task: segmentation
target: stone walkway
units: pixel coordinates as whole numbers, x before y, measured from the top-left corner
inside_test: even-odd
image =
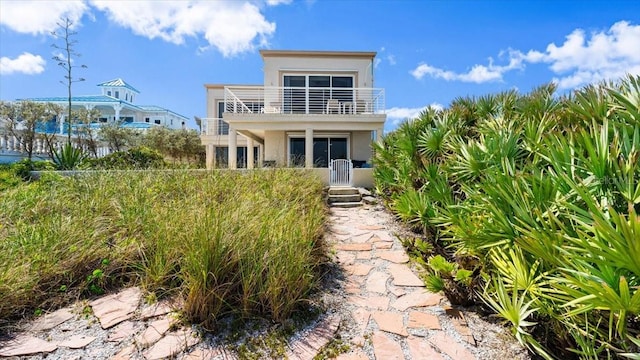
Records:
[[[508,358],[513,359],[529,359],[525,351],[507,335],[505,329],[493,324],[472,333],[468,314],[450,307],[443,296],[426,292],[422,280],[410,269],[409,260],[400,242],[394,235],[395,223],[390,215],[378,205],[349,209],[334,209],[330,211],[328,240],[332,247],[336,263],[342,268],[341,288],[326,294],[330,305],[329,314],[305,331],[300,333],[291,341],[286,355],[288,359],[312,360],[321,348],[336,336],[350,345],[350,351],[338,356],[339,360],[390,359],[451,359],[458,360]],[[238,359],[237,355],[229,352],[217,341],[203,340],[190,328],[179,326],[174,310],[181,305],[162,302],[151,306],[145,305],[139,288],[129,288],[90,302],[82,302],[43,316],[21,327],[22,331],[10,340],[0,340],[0,358],[31,359],[111,359],[115,360],[176,358],[181,359]]]
[[[400,242],[392,233],[393,219],[383,210],[367,207],[347,210],[332,209],[330,216],[330,239],[334,245],[336,260],[346,273],[343,285],[346,295],[345,303],[351,316],[348,333],[351,351],[337,358],[341,360],[388,359],[444,359],[467,360],[476,359],[476,342],[462,312],[447,305],[447,301],[441,295],[428,292],[424,287],[424,283],[409,266],[409,259]]]

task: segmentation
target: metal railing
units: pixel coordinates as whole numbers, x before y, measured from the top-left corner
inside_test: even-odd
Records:
[[[351,160],[345,159],[332,159],[329,164],[330,180],[330,186],[353,186],[353,164]]]
[[[229,129],[228,123],[224,121],[220,118],[202,118],[202,124],[201,135],[228,135]]]
[[[349,115],[372,114],[383,114],[385,110],[385,98],[384,89],[378,88],[352,88],[330,87],[271,87],[249,86],[227,86],[225,90],[225,112],[231,113],[296,114],[338,114]]]

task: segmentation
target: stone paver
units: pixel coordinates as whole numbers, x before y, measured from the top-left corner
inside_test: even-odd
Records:
[[[347,243],[345,244],[339,244],[335,246],[336,250],[351,251],[369,251],[373,248],[371,243]]]
[[[169,333],[157,342],[143,353],[145,359],[150,360],[162,359],[172,357],[186,349],[196,344],[200,341],[198,337],[188,329],[182,329],[175,332]]]
[[[221,347],[217,347],[212,349],[197,349],[188,354],[184,355],[180,360],[209,360],[213,359],[220,360],[234,360],[238,359],[238,356],[228,351]]]
[[[370,272],[373,267],[372,265],[366,264],[356,264],[352,265],[348,265],[344,266],[345,271],[349,274],[351,275],[360,276],[366,276]]]
[[[397,334],[403,336],[408,336],[408,333],[405,328],[403,322],[403,314],[401,313],[385,311],[377,311],[372,314],[372,317],[377,324],[380,329],[384,331]]]
[[[96,337],[92,336],[79,335],[75,335],[58,344],[61,347],[65,347],[73,349],[77,349],[85,347],[96,339]]]
[[[387,310],[390,301],[388,297],[384,296],[369,296],[365,297],[359,296],[351,296],[348,301],[356,305],[361,307],[379,310]]]
[[[409,313],[407,328],[425,329],[429,329],[440,330],[441,328],[440,322],[437,316],[433,314],[426,313],[415,311]]]
[[[388,269],[391,274],[393,278],[393,284],[399,286],[407,286],[424,287],[424,282],[414,274],[408,266],[404,264],[394,264],[388,264]]]
[[[168,301],[161,301],[151,305],[147,305],[142,308],[140,315],[140,319],[144,320],[153,317],[155,317],[167,314],[171,312],[175,309],[179,309],[181,307],[177,304],[173,304]]]
[[[431,293],[425,290],[418,290],[407,294],[400,297],[390,305],[397,310],[404,311],[410,308],[417,307],[435,306],[439,304],[443,297],[437,294]]]
[[[406,254],[404,250],[399,250],[397,251],[377,251],[376,254],[377,257],[394,263],[400,264],[409,262],[409,258],[407,254]]]
[[[372,334],[372,341],[375,357],[376,359],[385,360],[404,360],[404,356],[402,350],[401,345],[386,334],[377,331]]]
[[[91,302],[90,304],[93,310],[94,314],[98,318],[103,329],[109,328],[133,317],[135,311],[138,307],[141,295],[141,290],[136,287],[125,289],[117,293],[100,298]]]
[[[114,342],[118,342],[123,340],[134,334],[136,331],[134,323],[131,321],[125,321],[113,327],[106,341]]]
[[[20,356],[51,352],[57,349],[57,344],[43,340],[27,334],[22,334],[11,340],[0,342],[0,356],[4,357],[15,356]]]
[[[456,330],[465,341],[473,346],[477,345],[469,327],[466,320],[463,314],[460,310],[454,308],[448,307],[445,310]]]
[[[341,319],[337,316],[331,316],[324,319],[305,336],[295,341],[287,352],[286,358],[292,360],[311,360],[318,354],[319,350],[329,342],[333,337],[337,329]]]
[[[413,359],[443,360],[445,358],[439,353],[427,342],[422,338],[413,336],[409,336],[406,341],[411,355]]]
[[[439,332],[434,335],[428,338],[428,341],[436,347],[436,348],[450,356],[452,359],[461,360],[476,360],[475,356],[461,344],[460,344],[454,339],[445,333],[443,332]]]
[[[111,360],[130,360],[136,350],[135,346],[134,345],[130,345],[123,348],[110,359]]]
[[[390,275],[385,272],[379,271],[375,271],[370,273],[367,279],[365,285],[368,292],[378,293],[382,294],[387,293],[387,289],[386,284],[390,276]]]
[[[148,326],[143,332],[136,337],[136,343],[143,347],[146,347],[156,342],[162,338],[165,333],[169,330],[171,325],[173,321],[170,317],[165,315],[163,317],[153,321]]]
[[[34,321],[30,329],[32,331],[42,331],[51,329],[61,324],[70,319],[75,315],[71,312],[71,308],[67,307],[58,310],[52,313],[46,314]]]

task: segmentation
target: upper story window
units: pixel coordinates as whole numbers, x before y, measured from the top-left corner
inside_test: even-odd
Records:
[[[349,75],[284,75],[283,106],[285,113],[324,113],[332,103],[336,101],[336,104],[353,102],[354,96],[353,90],[354,77]]]
[[[115,98],[118,98],[119,100],[119,91],[115,91]]]
[[[217,129],[216,134],[219,135],[228,135],[229,131],[229,124],[224,121],[220,120],[223,116],[223,114],[225,110],[225,105],[224,101],[219,101],[218,103],[217,116],[218,119],[217,124]]]
[[[107,93],[108,96],[112,96],[110,95],[112,94],[110,90],[108,90]]]

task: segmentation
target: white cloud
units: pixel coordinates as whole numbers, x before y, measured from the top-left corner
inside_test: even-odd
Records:
[[[58,28],[57,24],[61,18],[67,17],[73,22],[74,26],[79,25],[79,21],[88,9],[84,1],[0,1],[0,25],[5,26],[16,32],[36,35],[43,34],[48,34]]]
[[[21,73],[30,75],[42,73],[44,71],[45,61],[41,56],[25,52],[14,59],[7,57],[0,57],[0,75],[9,75],[15,73]]]
[[[272,6],[276,6],[282,4],[288,4],[292,3],[293,0],[268,0],[266,1],[267,5]]]
[[[618,79],[627,73],[640,74],[640,25],[633,25],[625,21],[620,21],[611,26],[607,31],[592,32],[589,37],[583,29],[576,29],[566,37],[564,43],[559,46],[554,43],[549,44],[544,52],[531,50],[525,54],[518,54],[526,61],[532,63],[546,63],[554,74],[558,75],[554,80],[562,88],[574,88],[585,84],[599,81],[605,79]]]
[[[388,54],[387,59],[390,65],[396,65],[396,59],[394,55],[389,55]]]
[[[526,53],[510,49],[499,54],[500,58],[506,54],[509,61],[507,65],[495,65],[490,57],[488,65],[473,65],[469,71],[462,73],[446,70],[422,63],[410,72],[417,80],[427,76],[448,81],[457,81],[479,83],[503,80],[503,75],[510,71],[524,68],[525,64],[534,64],[541,63],[548,64],[549,68],[556,76],[552,80],[558,83],[559,87],[564,89],[573,88],[607,79],[618,79],[627,73],[640,75],[640,25],[633,25],[625,21],[621,21],[614,24],[606,31],[593,32],[588,36],[583,29],[577,29],[567,36],[561,46],[551,42],[544,51],[530,50]]]
[[[196,37],[201,35],[208,41],[209,45],[215,47],[225,56],[231,56],[252,49],[256,46],[266,46],[267,38],[275,32],[276,27],[275,23],[267,21],[257,5],[244,1],[143,1],[129,2],[97,1],[91,3],[98,9],[107,13],[110,20],[126,28],[130,28],[135,34],[147,37],[151,39],[158,38],[176,44],[183,44],[186,37]],[[287,3],[286,1],[267,1],[271,4]]]
[[[444,109],[442,105],[437,103],[433,103],[427,106],[417,108],[395,107],[386,110],[387,119],[388,119],[393,127],[395,127],[405,120],[409,119],[413,119],[417,118],[420,114],[422,112],[430,107],[440,110]]]
[[[502,66],[493,64],[493,59],[489,57],[489,63],[487,66],[483,65],[474,65],[470,70],[465,73],[456,73],[449,70],[445,70],[423,63],[410,72],[412,76],[418,80],[428,75],[434,78],[439,78],[448,81],[457,81],[477,83],[481,83],[493,81],[502,81],[504,73],[516,69],[521,69],[523,66],[521,57],[511,55],[514,51],[509,51],[510,60],[508,64]]]

